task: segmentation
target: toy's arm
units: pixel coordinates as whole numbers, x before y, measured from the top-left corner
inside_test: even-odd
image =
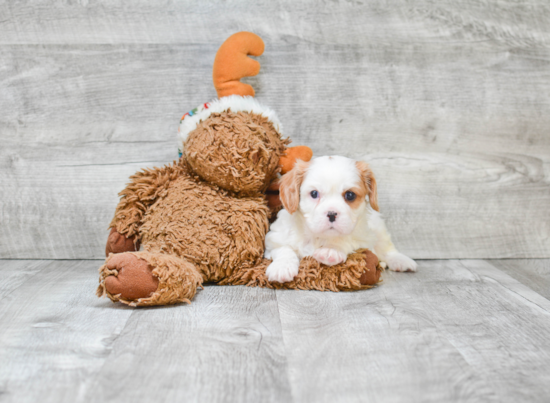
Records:
[[[131,181],[124,190],[119,193],[121,199],[116,209],[114,217],[110,223],[109,228],[115,229],[116,232],[136,242],[139,235],[139,228],[144,215],[147,210],[157,199],[165,194],[168,187],[171,182],[183,174],[185,170],[183,161],[160,168],[148,169],[141,171],[130,177]]]
[[[346,262],[331,266],[326,266],[311,257],[305,257],[300,262],[299,271],[292,281],[283,283],[275,282],[270,282],[266,273],[267,267],[272,263],[269,259],[264,259],[254,266],[242,265],[234,269],[232,273],[217,284],[224,285],[243,285],[279,289],[294,289],[328,291],[347,291],[371,288],[380,282],[383,268],[375,254],[366,249],[360,249],[349,255]]]

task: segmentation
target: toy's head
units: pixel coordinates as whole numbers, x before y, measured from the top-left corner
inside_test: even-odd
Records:
[[[273,113],[262,107],[251,97],[230,96],[225,97],[210,104],[208,117],[199,120],[195,129],[189,133],[183,145],[183,153],[192,169],[203,179],[219,186],[224,189],[246,194],[265,190],[277,174],[279,161],[284,152],[289,141],[281,138],[280,127]]]
[[[206,103],[183,116],[179,127],[180,151],[196,174],[203,179],[224,189],[242,194],[251,194],[266,190],[276,177],[278,172],[284,173],[292,168],[296,159],[310,160],[312,153],[308,147],[300,147],[286,148],[290,141],[282,138],[282,127],[274,111],[263,106],[253,98],[254,92],[251,86],[242,83],[238,80],[245,76],[256,75],[259,71],[259,63],[246,56],[263,54],[264,43],[257,35],[245,32],[241,32],[230,37],[219,49],[214,64],[214,83],[220,98],[210,103]]]

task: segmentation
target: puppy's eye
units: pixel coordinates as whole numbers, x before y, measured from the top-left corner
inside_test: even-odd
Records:
[[[318,191],[314,190],[310,192],[311,197],[314,199],[318,198],[319,194],[318,196]]]
[[[355,200],[357,196],[356,195],[354,192],[348,191],[344,194],[345,200],[346,200],[351,202]]]

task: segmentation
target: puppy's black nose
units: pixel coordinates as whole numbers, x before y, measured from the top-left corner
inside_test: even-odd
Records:
[[[330,222],[334,222],[336,219],[337,213],[335,212],[330,211],[327,213],[327,217],[328,217]]]

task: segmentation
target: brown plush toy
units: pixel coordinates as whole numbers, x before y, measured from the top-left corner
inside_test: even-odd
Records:
[[[290,283],[269,283],[264,271],[270,262],[263,258],[265,236],[268,230],[270,214],[280,208],[276,184],[279,172],[283,173],[291,169],[296,159],[309,160],[313,154],[308,147],[287,148],[289,140],[283,139],[281,125],[273,111],[261,105],[253,98],[254,92],[251,86],[240,83],[240,78],[259,73],[259,64],[246,56],[263,54],[263,40],[254,34],[242,31],[230,37],[220,48],[215,59],[213,77],[219,98],[184,115],[180,123],[181,159],[165,167],[144,170],[131,177],[131,182],[120,194],[121,198],[110,226],[111,230],[106,247],[107,260],[100,270],[100,284],[96,294],[134,306],[163,305],[190,301],[204,282],[277,288],[292,288],[339,291],[367,288],[379,282],[381,269],[375,255],[367,250],[360,250],[349,256],[345,263],[330,267],[322,265],[312,258],[303,258],[298,276]]]

